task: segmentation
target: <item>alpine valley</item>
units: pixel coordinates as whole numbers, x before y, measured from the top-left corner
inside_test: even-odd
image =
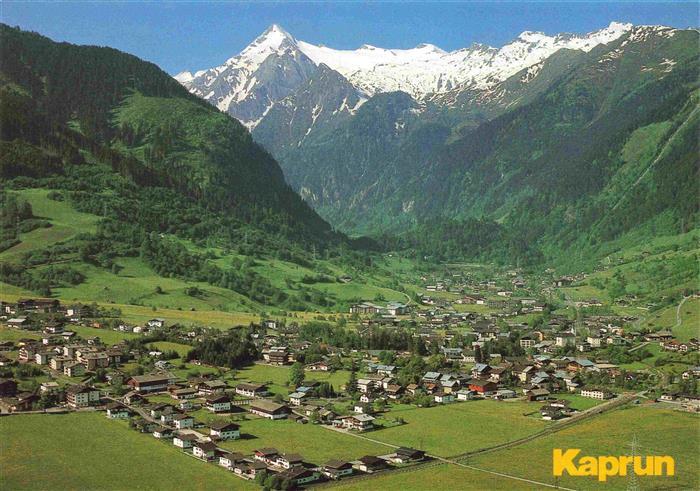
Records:
[[[241,121],[280,164],[290,185],[335,227],[349,234],[399,235],[386,241],[387,245],[409,245],[439,256],[472,256],[485,245],[473,238],[480,235],[509,245],[509,259],[564,262],[604,256],[624,243],[640,243],[652,235],[684,233],[695,226],[698,212],[697,106],[698,32],[657,26],[637,26],[612,22],[607,28],[583,35],[524,32],[500,49],[478,44],[449,53],[426,43],[407,50],[386,49],[365,45],[353,51],[331,49],[298,40],[274,24],[238,55],[211,69],[177,74],[175,78],[197,95]],[[465,231],[455,241],[455,230]]]

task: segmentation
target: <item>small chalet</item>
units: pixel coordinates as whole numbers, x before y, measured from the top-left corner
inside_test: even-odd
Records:
[[[215,422],[210,425],[210,434],[213,439],[224,440],[240,439],[240,429],[239,425],[231,422],[219,421],[220,422]]]

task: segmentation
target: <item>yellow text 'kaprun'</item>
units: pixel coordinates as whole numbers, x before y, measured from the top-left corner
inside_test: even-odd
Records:
[[[562,476],[566,473],[571,476],[596,476],[602,483],[612,476],[625,476],[633,472],[638,476],[673,476],[675,472],[675,461],[671,456],[579,456],[581,449],[553,449],[553,476]]]

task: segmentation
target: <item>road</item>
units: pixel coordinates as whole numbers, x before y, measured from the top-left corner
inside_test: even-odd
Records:
[[[691,298],[691,296],[685,296],[680,302],[677,307],[676,312],[676,324],[672,327],[675,328],[680,327],[682,320],[681,313],[681,309],[683,305],[687,300]]]

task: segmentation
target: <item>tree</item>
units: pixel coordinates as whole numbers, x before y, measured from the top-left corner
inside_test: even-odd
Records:
[[[354,394],[358,391],[357,382],[357,377],[356,368],[354,359],[352,363],[351,371],[348,382],[346,386],[346,391],[350,394]]]
[[[475,348],[475,352],[474,354],[476,363],[483,363],[483,355],[481,349],[482,348],[478,345],[476,345]]]
[[[289,379],[290,383],[295,387],[300,386],[303,382],[305,378],[305,373],[303,365],[299,362],[295,362],[292,366],[290,370]]]

